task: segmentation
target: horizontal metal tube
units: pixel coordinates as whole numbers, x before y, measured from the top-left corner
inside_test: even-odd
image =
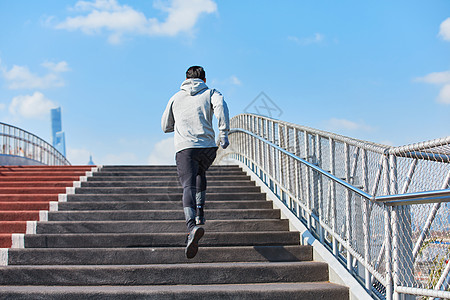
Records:
[[[449,136],[442,138],[420,143],[397,147],[389,149],[389,154],[395,155],[399,155],[406,152],[419,151],[427,149],[434,148],[441,146],[450,144],[450,136]]]
[[[442,154],[430,152],[419,152],[415,151],[417,152],[401,152],[394,154],[397,156],[409,158],[419,158],[425,160],[441,162],[445,163],[449,163],[450,161],[450,156],[447,154]]]
[[[383,203],[390,206],[399,205],[403,205],[425,203],[448,202],[450,202],[450,189],[444,189],[446,190],[441,190],[420,192],[394,195],[380,196],[375,197],[375,201]]]
[[[415,295],[424,296],[435,297],[447,299],[450,299],[450,292],[448,291],[437,291],[435,290],[418,288],[408,287],[397,286],[396,288],[395,286],[395,292],[399,293]]]

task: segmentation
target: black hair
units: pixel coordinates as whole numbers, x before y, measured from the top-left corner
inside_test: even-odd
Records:
[[[198,78],[202,80],[205,80],[206,78],[204,69],[200,66],[191,66],[186,72],[186,77],[187,79],[192,78]]]

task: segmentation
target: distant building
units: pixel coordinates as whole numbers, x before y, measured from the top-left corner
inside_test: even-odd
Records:
[[[61,111],[61,107],[57,107],[59,108],[51,109],[51,117],[52,135],[52,139],[53,147],[57,149],[63,156],[66,156],[65,138],[65,134],[62,130]]]
[[[90,159],[88,163],[88,165],[95,165],[94,161],[93,163],[92,155],[90,155]]]

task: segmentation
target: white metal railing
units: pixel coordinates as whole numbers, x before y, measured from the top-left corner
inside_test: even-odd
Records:
[[[0,122],[0,155],[10,155],[23,157],[34,160],[47,165],[70,165],[69,161],[57,150],[52,146],[40,138],[33,134],[14,126],[3,123]]]
[[[391,147],[349,138],[331,133],[251,114],[242,114],[231,119],[230,146],[225,150],[219,150],[216,162],[227,159],[239,160],[251,168],[263,181],[332,253],[346,266],[348,271],[356,277],[374,297],[389,299],[412,299],[414,295],[424,298],[431,297],[450,298],[449,286],[450,280],[450,216],[449,212],[450,192],[450,137],[402,147]]]

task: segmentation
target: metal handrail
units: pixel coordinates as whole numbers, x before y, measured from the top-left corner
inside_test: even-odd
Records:
[[[34,134],[15,126],[0,122],[0,154],[7,155],[25,157],[43,164],[50,165],[70,165],[70,162],[56,149],[48,143]]]
[[[442,202],[450,202],[450,189],[443,189],[445,190],[440,190],[421,192],[383,196],[379,196],[375,197],[375,201],[383,202],[385,204],[391,206],[421,204],[435,203]]]

